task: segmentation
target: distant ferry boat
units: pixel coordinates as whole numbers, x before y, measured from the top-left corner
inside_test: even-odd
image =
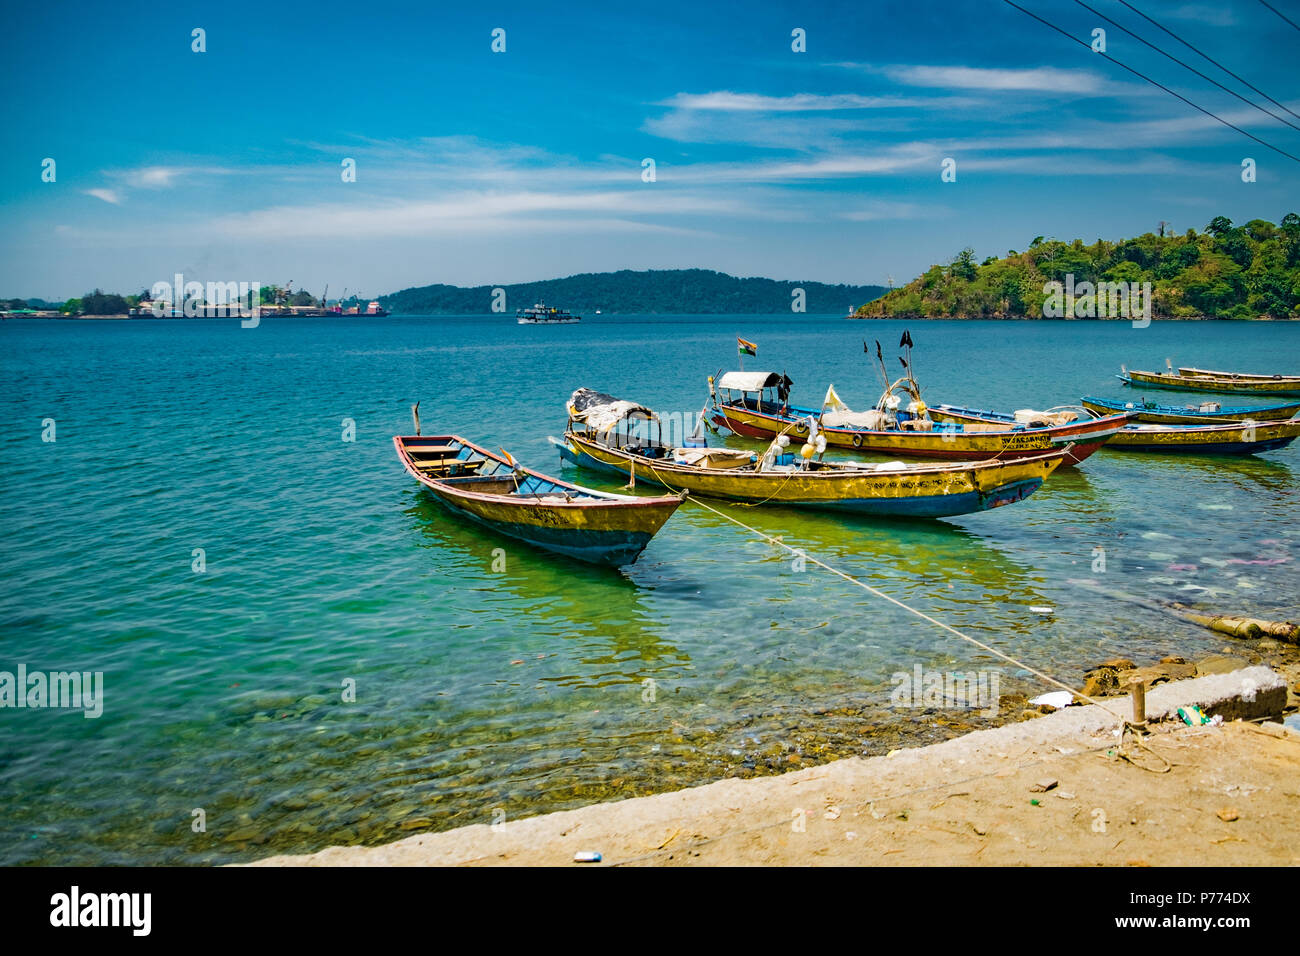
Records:
[[[530,308],[517,310],[517,324],[564,324],[580,322],[581,318],[566,311],[546,306],[540,302]]]

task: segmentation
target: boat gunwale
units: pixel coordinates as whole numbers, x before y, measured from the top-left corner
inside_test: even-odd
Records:
[[[452,497],[491,503],[509,504],[526,508],[581,509],[646,508],[677,507],[684,499],[684,495],[646,496],[624,495],[592,489],[552,477],[519,464],[511,465],[506,459],[472,442],[453,434],[432,436],[394,436],[393,441],[406,470],[422,484],[434,490]],[[562,488],[567,488],[595,498],[581,501],[542,501],[538,498],[471,491],[428,476],[420,471],[404,445],[407,440],[452,439],[491,460],[514,468],[517,473],[541,479]]]
[[[1182,376],[1170,373],[1150,372],[1138,370],[1126,370],[1114,376],[1128,387],[1146,386],[1177,391],[1200,392],[1276,397],[1300,396],[1300,379],[1236,379],[1216,377]]]
[[[1243,431],[1251,428],[1257,433],[1264,429],[1277,429],[1282,426],[1292,425],[1296,427],[1298,436],[1300,433],[1300,416],[1287,419],[1266,421],[1246,419],[1212,424],[1138,423],[1127,426],[1120,433],[1126,435],[1162,433],[1187,434],[1194,432],[1217,433],[1231,431]]]
[[[1109,415],[1051,426],[1025,427],[1017,429],[1009,428],[999,431],[963,433],[948,433],[968,437],[991,438],[1018,437],[1029,435],[1036,437],[1054,437],[1053,433],[1063,435],[1069,431],[1085,430],[1089,439],[1103,437],[1106,424],[1113,424],[1111,420],[1118,419],[1114,431],[1118,431],[1129,416],[1127,412],[1119,412]],[[866,435],[887,437],[900,436],[928,436],[946,434],[938,431],[925,432],[899,429],[891,430],[860,428],[819,424],[818,431],[845,435]],[[714,408],[725,414],[726,410],[740,411],[775,421],[791,424],[801,420],[805,416],[789,416],[788,420],[782,416],[730,402],[716,402]],[[970,412],[972,417],[978,417],[982,410],[970,409],[963,406],[941,404],[929,407],[936,410],[945,411]],[[791,405],[791,409],[798,409],[816,415],[817,410]]]
[[[1257,373],[1239,373],[1216,370],[1209,370],[1192,367],[1180,367],[1178,371],[1179,377],[1194,378],[1213,378],[1234,381],[1238,380],[1268,382],[1282,381],[1296,383],[1300,383],[1300,376],[1276,374],[1272,375]]]
[[[1091,439],[1111,436],[1129,425],[1130,411],[1118,411],[1107,415],[1083,419],[1058,425],[1016,430],[1008,429],[1001,432],[972,433],[992,436],[1007,435],[1041,434],[1055,431],[1086,430],[1086,438]],[[986,410],[942,403],[937,405],[929,406],[929,410],[936,410],[944,414],[955,415],[964,415],[974,419],[987,421],[998,420],[1013,420],[1013,416]],[[1115,425],[1108,430],[1095,428],[1103,423],[1107,426]]]
[[[1220,424],[1224,421],[1244,421],[1248,420],[1273,422],[1290,420],[1300,413],[1300,401],[1261,406],[1222,406],[1216,411],[1201,411],[1188,406],[1167,405],[1156,402],[1126,403],[1121,400],[1102,398],[1095,396],[1083,396],[1079,402],[1087,408],[1089,403],[1108,410],[1120,407],[1131,416],[1146,414],[1166,415],[1172,417],[1218,419]],[[1293,408],[1291,415],[1281,418],[1256,419],[1250,413],[1273,413]]]
[[[608,445],[566,428],[565,439],[571,437],[636,462],[645,461],[656,469],[664,468],[689,475],[761,476],[766,478],[783,479],[793,474],[818,480],[828,480],[852,478],[882,478],[943,473],[971,473],[1001,468],[1025,466],[1054,459],[1064,459],[1072,445],[1064,446],[1036,454],[1007,458],[994,457],[969,461],[957,460],[911,465],[889,469],[872,469],[861,467],[834,468],[823,471],[767,472],[752,471],[739,468],[706,468],[678,463],[669,458],[652,459]],[[854,461],[834,464],[855,465]]]

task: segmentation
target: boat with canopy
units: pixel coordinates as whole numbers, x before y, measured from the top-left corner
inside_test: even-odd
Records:
[[[812,419],[829,446],[857,451],[948,460],[1016,459],[1068,448],[1065,464],[1077,465],[1102,446],[1128,421],[1123,411],[1097,418],[1069,413],[1056,416],[1035,413],[1028,419],[992,423],[975,419],[941,419],[933,415],[911,373],[890,384],[872,409],[853,412],[830,386],[820,408],[793,404],[788,400],[792,383],[784,373],[732,371],[710,381],[709,424],[749,438],[769,439],[789,428],[799,437],[806,435]]]
[[[792,425],[780,430],[764,452],[709,447],[704,439],[694,439],[679,447],[665,442],[661,419],[649,407],[580,387],[568,402],[568,422],[563,439],[551,438],[566,462],[627,477],[630,483],[643,480],[669,489],[740,502],[840,510],[880,516],[936,518],[983,511],[1022,500],[1032,494],[1066,457],[1069,449],[1053,449],[1026,458],[910,465],[895,461],[878,463],[826,461],[822,458],[828,444],[814,417],[808,418],[804,444],[795,451]]]

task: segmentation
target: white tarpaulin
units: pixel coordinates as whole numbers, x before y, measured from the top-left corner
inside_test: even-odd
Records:
[[[718,381],[716,386],[721,389],[729,389],[747,392],[754,392],[779,385],[783,379],[782,375],[772,372],[757,371],[753,372],[741,371],[726,372]]]
[[[610,395],[585,388],[580,388],[574,392],[570,399],[568,409],[570,417],[575,421],[583,423],[593,430],[603,433],[609,431],[630,414],[639,414],[646,419],[655,420],[656,416],[653,411],[646,407],[630,401],[620,400]]]
[[[822,417],[822,425],[838,428],[850,427],[863,428],[871,430],[884,430],[887,421],[885,413],[875,409],[858,412],[846,411],[826,411]]]

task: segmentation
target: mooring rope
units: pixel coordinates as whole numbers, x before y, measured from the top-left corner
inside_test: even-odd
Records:
[[[1082,699],[1097,705],[1122,721],[1127,720],[1103,703],[1003,652],[931,616],[880,590],[773,536],[754,528],[734,517],[691,496],[686,500],[735,524],[773,544],[778,545],[812,563],[886,601],[972,644],[982,650],[1006,661],[1053,685],[1070,692]]]
[[[691,494],[685,500],[743,528],[751,533],[800,557],[927,622],[968,642],[976,647],[1005,661],[1099,708],[1119,720],[1121,725],[1121,746],[1124,733],[1137,730],[1129,720],[1106,704],[1059,680],[925,613],[782,540],[752,527],[734,516],[711,506]],[[1172,770],[1172,764],[1138,737],[1135,732],[1133,742],[1162,761],[1164,766],[1158,770],[1142,766],[1120,751],[1120,757],[1148,772],[1164,773]],[[653,464],[646,463],[652,474],[668,490],[681,494],[681,489],[675,489],[659,475]]]

